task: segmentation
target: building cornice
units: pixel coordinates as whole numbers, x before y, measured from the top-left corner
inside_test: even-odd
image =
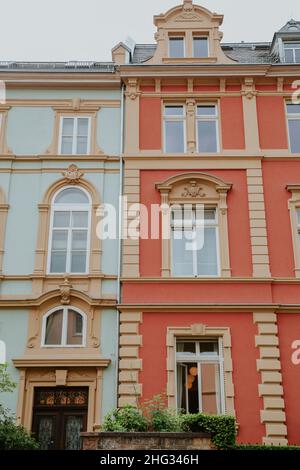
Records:
[[[102,368],[106,368],[110,364],[111,360],[107,358],[97,358],[89,356],[83,357],[68,357],[57,357],[47,358],[43,357],[25,358],[27,357],[21,358],[13,359],[13,363],[15,367],[20,369],[29,368],[43,368],[47,367],[50,368],[67,367]]]
[[[119,67],[121,78],[124,79],[131,77],[155,77],[159,76],[164,77],[202,77],[221,76],[239,77],[248,76],[269,77],[295,76],[300,75],[300,64],[243,64],[239,63],[237,64],[188,64],[182,65],[178,64],[158,65],[145,65],[137,64],[123,65]]]
[[[174,304],[170,303],[162,304],[148,303],[150,304],[122,304],[118,305],[119,312],[135,312],[139,311],[144,312],[158,313],[165,312],[214,312],[212,313],[231,312],[272,312],[283,311],[300,313],[300,304],[256,304],[230,303],[226,304],[214,303],[210,304],[204,303],[196,304],[178,303]]]

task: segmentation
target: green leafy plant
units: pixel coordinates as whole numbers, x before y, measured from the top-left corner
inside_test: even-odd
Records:
[[[1,405],[0,412],[0,450],[36,450],[39,448],[39,444],[37,442],[26,429],[21,426],[17,426],[14,421],[14,417],[7,412]]]
[[[24,428],[15,424],[15,418],[8,410],[4,408],[3,404],[0,404],[0,450],[35,450],[39,448],[38,444],[28,431]],[[7,364],[0,364],[0,393],[10,393],[15,389],[16,385],[12,380],[7,370]]]
[[[104,422],[103,429],[108,432],[142,432],[147,431],[148,426],[147,419],[142,415],[141,411],[136,408],[132,406],[127,406],[121,409],[117,409],[110,413],[105,417]]]
[[[0,364],[0,393],[11,392],[16,388],[16,383],[12,381],[10,375],[7,370],[9,366],[5,363],[6,364]]]
[[[232,450],[251,451],[251,450],[260,451],[300,451],[300,446],[280,446],[260,445],[256,445],[251,444],[247,445],[236,445],[232,447]]]
[[[231,448],[235,446],[236,438],[235,418],[231,416],[219,415],[218,416],[199,413],[200,414],[189,414],[182,417],[181,427],[184,432],[204,432],[210,435],[213,443],[218,449],[223,450]]]
[[[148,427],[150,431],[163,432],[180,432],[181,428],[181,415],[178,415],[175,410],[171,410],[167,408],[167,399],[165,394],[160,395],[156,395],[150,400],[145,401],[142,407],[143,413],[146,417],[148,422]]]

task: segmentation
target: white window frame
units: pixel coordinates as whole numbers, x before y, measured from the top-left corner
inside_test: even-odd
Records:
[[[224,363],[223,344],[223,338],[212,338],[194,339],[184,338],[176,338],[175,357],[175,361],[176,365],[175,370],[175,388],[176,410],[178,411],[178,397],[177,393],[178,387],[177,366],[181,363],[197,363],[198,373],[198,387],[199,413],[203,411],[202,404],[202,395],[201,372],[201,364],[218,364],[219,368],[218,380],[219,388],[219,400],[217,400],[217,406],[221,408],[218,409],[218,415],[226,414],[225,385]],[[218,342],[218,347],[219,351],[218,355],[215,355],[207,353],[200,353],[200,344],[205,342]],[[177,344],[182,342],[191,342],[196,344],[196,353],[194,354],[177,353]],[[186,398],[186,402],[188,405],[188,398]]]
[[[217,103],[212,103],[206,102],[201,103],[197,102],[196,105],[195,121],[196,129],[196,137],[197,153],[206,154],[210,154],[219,153],[220,151],[220,130],[219,107]],[[216,140],[217,148],[216,152],[210,152],[206,151],[204,152],[200,152],[199,145],[200,141],[199,140],[198,125],[198,121],[211,121],[216,122]],[[210,115],[204,116],[198,116],[198,110],[197,108],[202,106],[214,106],[216,111],[216,113],[214,116]]]
[[[286,115],[287,127],[288,139],[289,149],[290,153],[294,155],[298,155],[300,152],[292,152],[291,137],[290,131],[289,120],[299,120],[300,122],[300,112],[298,113],[292,113],[292,114],[288,112],[288,105],[293,105],[293,103],[291,102],[286,101]]]
[[[288,42],[290,41],[284,41],[284,62],[287,63],[291,63],[300,64],[300,62],[296,62],[296,50],[300,49],[300,42],[294,41]],[[293,52],[293,62],[287,62],[286,59],[285,54],[286,50],[292,50]],[[286,47],[290,44],[297,44],[298,47]]]
[[[41,347],[46,348],[81,348],[86,347],[87,320],[87,316],[84,312],[77,308],[72,306],[62,306],[56,307],[47,312],[43,317],[42,328],[41,343]],[[45,344],[46,336],[46,331],[47,321],[48,317],[58,311],[63,311],[62,334],[61,339],[61,344],[57,345],[51,345]],[[82,317],[82,344],[75,344],[71,345],[67,344],[67,329],[68,315],[69,309],[81,315]]]
[[[57,230],[53,227],[54,223],[54,216],[55,212],[88,212],[87,244],[86,271],[78,273],[71,272],[71,246],[72,238],[71,236],[73,227],[61,230],[67,230],[68,232],[67,252],[66,267],[65,273],[72,275],[84,275],[89,273],[90,257],[91,235],[91,225],[92,203],[90,195],[84,188],[80,187],[75,187],[84,193],[88,197],[89,203],[87,204],[60,204],[54,202],[59,193],[67,189],[74,189],[74,186],[69,185],[62,188],[54,194],[51,205],[50,226],[48,244],[49,249],[48,249],[47,272],[48,275],[58,275],[62,276],[64,273],[51,272],[52,243],[53,239],[53,230]]]
[[[209,57],[210,55],[210,50],[209,37],[207,36],[198,35],[194,35],[192,39],[193,41],[193,57],[196,58],[204,59]],[[194,39],[206,39],[207,41],[207,47],[208,55],[205,57],[196,57],[195,54],[195,47],[194,49],[195,44]]]
[[[170,35],[168,38],[168,54],[169,58],[174,59],[181,59],[186,57],[186,40],[185,35],[183,35],[177,34],[179,35]],[[182,39],[183,41],[183,57],[177,56],[171,56],[171,49],[170,44],[172,39]]]
[[[63,120],[69,118],[74,119],[74,123],[72,141],[72,151],[71,155],[80,155],[82,154],[77,153],[77,141],[78,119],[83,118],[88,119],[88,124],[87,147],[87,153],[82,155],[88,155],[89,155],[91,150],[91,116],[87,115],[64,115],[60,117],[59,145],[59,154],[62,155],[68,155],[62,153],[62,148],[63,126]]]
[[[187,132],[186,125],[187,127],[186,116],[186,105],[182,103],[164,103],[163,106],[163,137],[164,141],[163,145],[164,153],[169,153],[166,148],[167,144],[166,133],[166,123],[167,121],[178,122],[183,122],[183,140],[184,146],[183,153],[187,153]],[[174,115],[168,115],[168,117],[165,113],[165,109],[168,107],[181,107],[183,108],[183,112],[182,116]],[[177,152],[174,154],[178,155],[182,154],[181,152]]]
[[[204,220],[204,226],[208,228],[216,228],[216,244],[217,266],[217,274],[213,275],[198,275],[197,256],[197,250],[192,250],[193,260],[193,274],[189,275],[174,275],[173,254],[173,231],[172,219],[171,222],[171,273],[172,277],[179,278],[181,277],[186,278],[217,278],[221,276],[221,271],[220,248],[220,236],[219,232],[220,228],[219,223],[218,207],[212,207],[208,205],[203,209],[211,210],[215,210],[216,217],[214,223],[210,220]],[[193,231],[197,229],[195,214],[195,210],[193,207],[193,218],[192,227]],[[182,205],[181,203],[177,205]]]

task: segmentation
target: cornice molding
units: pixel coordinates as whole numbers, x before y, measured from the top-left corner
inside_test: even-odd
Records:
[[[210,312],[219,313],[228,311],[247,312],[251,313],[254,312],[272,312],[283,311],[299,313],[300,311],[300,304],[244,304],[240,303],[220,304],[208,304],[204,303],[198,304],[194,304],[178,303],[174,304],[170,303],[166,304],[157,304],[154,303],[150,304],[122,304],[118,305],[118,309],[121,312],[134,312],[139,311],[157,313],[168,311],[166,312],[183,312]]]
[[[29,368],[47,368],[70,367],[99,368],[106,368],[110,364],[111,360],[107,358],[95,358],[95,356],[87,356],[85,357],[55,357],[50,358],[42,357],[27,358],[25,357],[21,358],[13,359],[13,363],[15,367],[20,369]]]

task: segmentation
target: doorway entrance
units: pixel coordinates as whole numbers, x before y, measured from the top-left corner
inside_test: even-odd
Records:
[[[87,422],[88,400],[88,388],[35,388],[34,403],[33,424],[32,429],[35,436],[39,443],[42,450],[80,450],[82,445],[80,433],[86,431]]]

